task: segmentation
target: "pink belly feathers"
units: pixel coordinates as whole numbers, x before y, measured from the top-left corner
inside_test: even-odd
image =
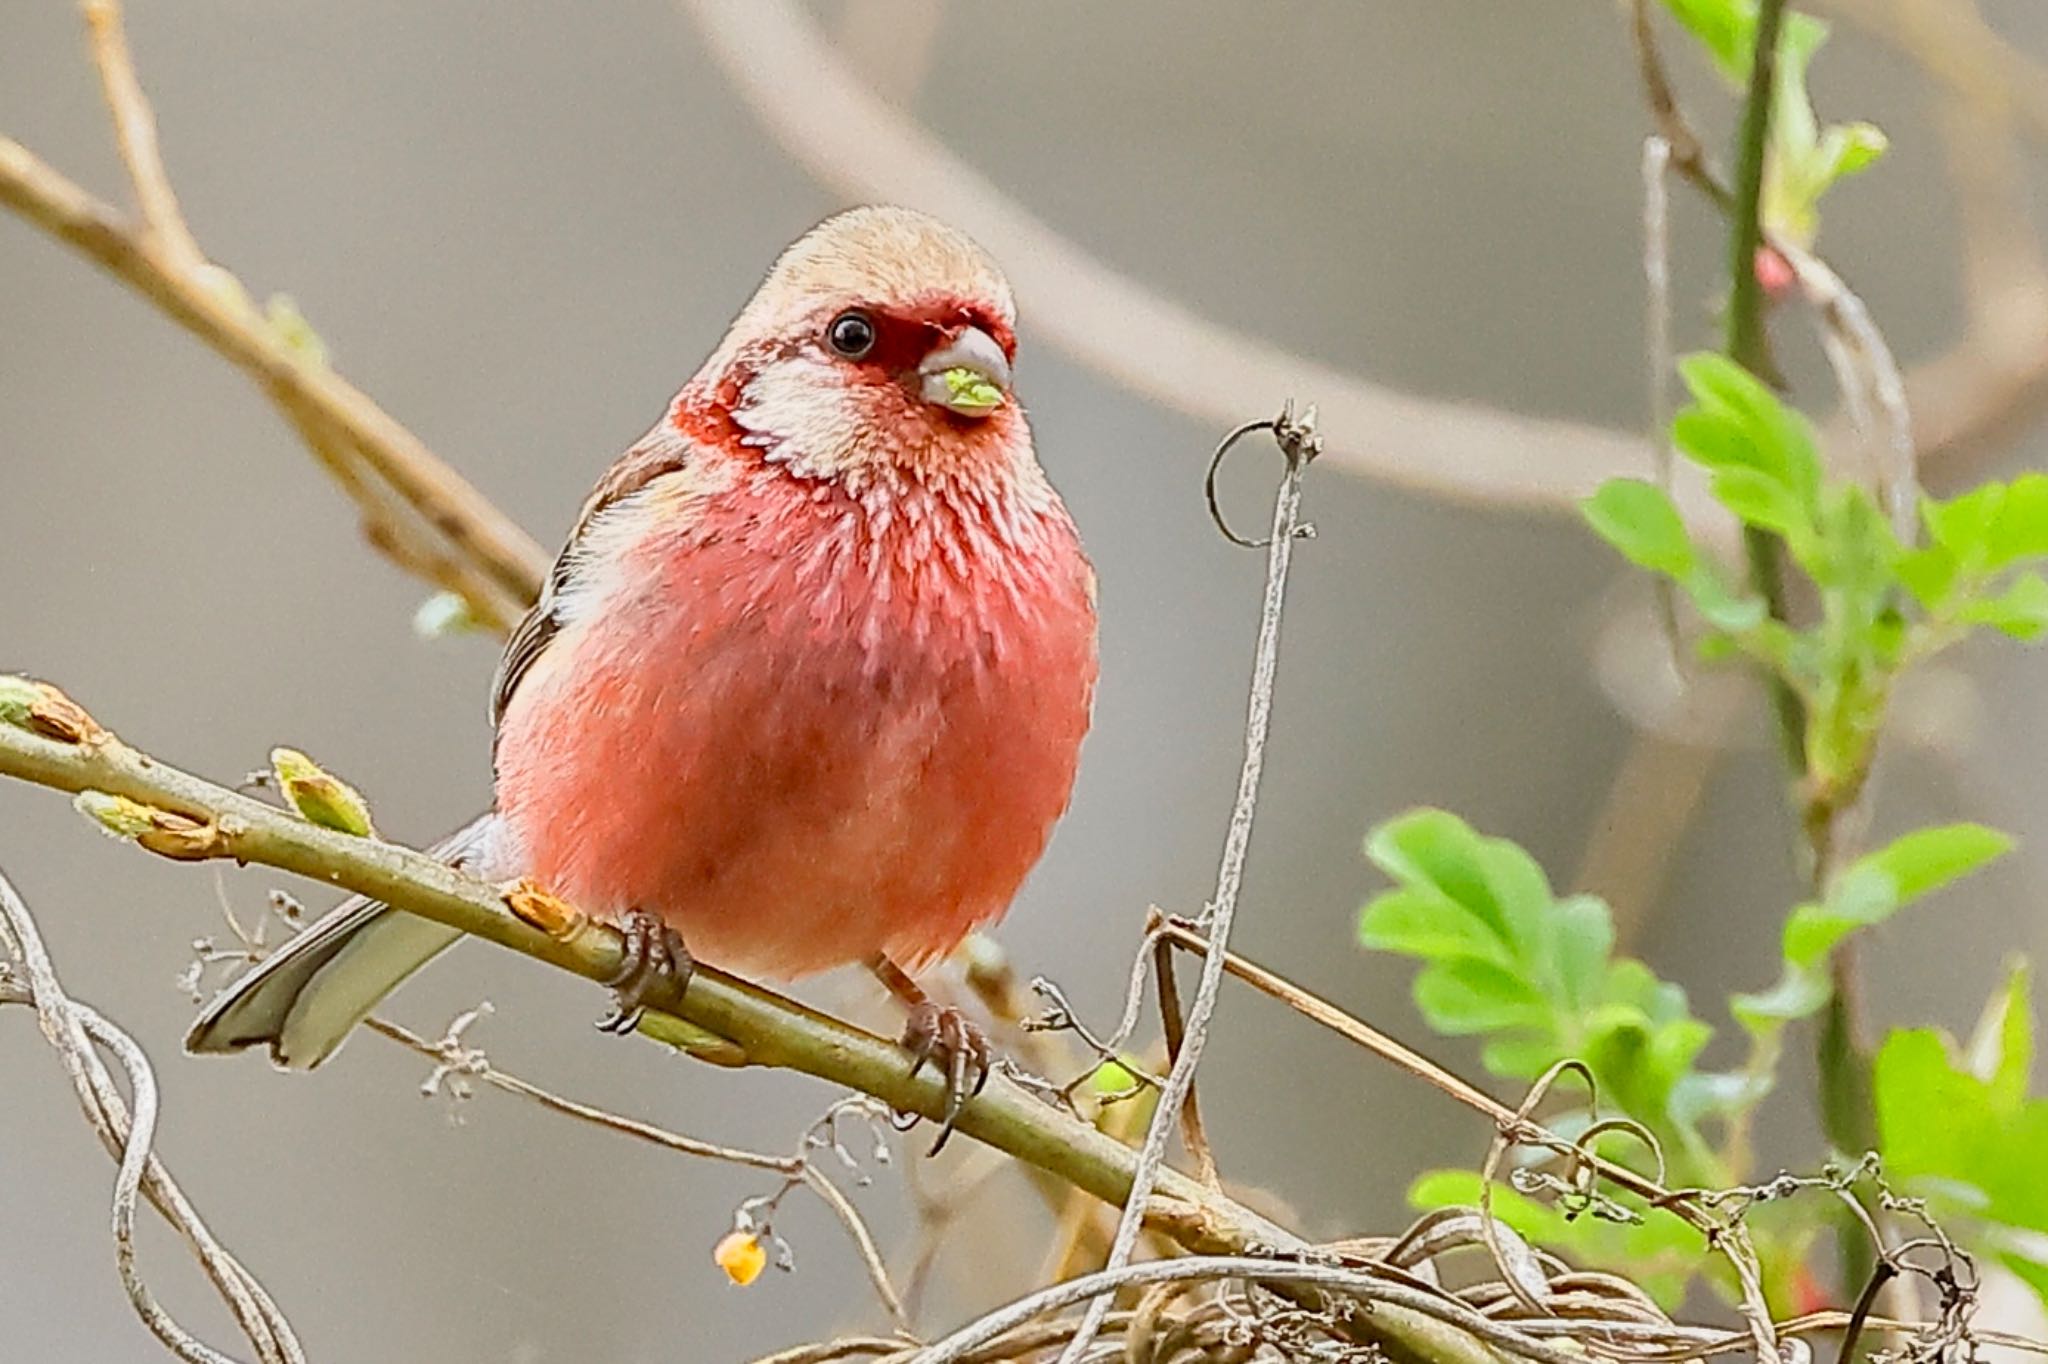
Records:
[[[513,696],[499,731],[498,803],[538,883],[599,916],[639,907],[661,914],[701,961],[744,973],[789,977],[885,953],[910,970],[932,961],[1007,908],[1069,800],[1096,672],[1092,575],[1057,500],[1023,510],[921,488],[899,488],[879,516],[840,491],[812,489],[777,469],[745,478],[754,494],[720,496],[694,515],[649,528],[606,593],[556,638]]]

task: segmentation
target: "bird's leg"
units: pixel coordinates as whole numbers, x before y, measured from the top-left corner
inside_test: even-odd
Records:
[[[957,1007],[937,1003],[901,968],[887,956],[878,954],[868,963],[872,972],[909,1011],[901,1041],[913,1056],[910,1072],[914,1077],[928,1062],[936,1066],[947,1080],[947,1095],[941,1127],[929,1154],[936,1155],[948,1140],[966,1103],[985,1087],[991,1070],[991,1046],[986,1033]]]
[[[636,907],[627,911],[620,921],[623,957],[619,971],[607,982],[613,989],[613,1009],[595,1025],[610,1034],[625,1035],[635,1030],[648,996],[669,982],[679,991],[685,988],[695,965],[680,934],[654,913]]]

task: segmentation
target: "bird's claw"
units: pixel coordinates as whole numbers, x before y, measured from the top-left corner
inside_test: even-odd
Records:
[[[901,1043],[913,1054],[909,1075],[916,1076],[928,1063],[936,1066],[947,1081],[946,1100],[939,1132],[928,1154],[935,1155],[946,1145],[968,1100],[982,1093],[992,1069],[992,1050],[987,1034],[958,1008],[925,1001],[912,1006]]]
[[[639,909],[629,910],[620,922],[623,957],[620,969],[607,982],[613,990],[613,1007],[596,1025],[601,1030],[618,1036],[633,1033],[644,1011],[647,998],[670,982],[679,993],[687,984],[695,965],[681,936],[654,913]]]

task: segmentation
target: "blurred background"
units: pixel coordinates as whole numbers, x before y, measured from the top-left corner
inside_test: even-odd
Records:
[[[1202,462],[1229,423],[1320,398],[1336,456],[1315,471],[1285,639],[1275,735],[1238,938],[1241,950],[1476,1075],[1470,1052],[1429,1040],[1406,997],[1411,966],[1356,947],[1356,911],[1379,882],[1358,854],[1364,829],[1411,804],[1438,803],[1533,850],[1558,884],[1611,895],[1630,949],[1692,989],[1700,1013],[1775,974],[1777,925],[1796,892],[1775,755],[1752,701],[1719,726],[1665,729],[1645,600],[1563,507],[1644,423],[1641,143],[1646,124],[1623,10],[1602,0],[1529,4],[837,0],[814,4],[135,1],[128,26],[174,179],[201,245],[258,293],[291,293],[347,374],[551,547],[599,470],[655,417],[785,242],[850,199],[886,195],[954,214],[1010,266],[1023,307],[1020,390],[1100,571],[1105,676],[1075,806],[1000,937],[1022,973],[1044,972],[1106,1024],[1148,904],[1192,911],[1208,893],[1236,775],[1261,561],[1218,537],[1201,501]],[[159,1151],[323,1359],[728,1360],[881,1320],[837,1227],[800,1193],[776,1225],[797,1249],[796,1271],[733,1290],[708,1259],[736,1204],[772,1179],[659,1152],[486,1092],[461,1109],[418,1097],[422,1060],[366,1038],[313,1078],[178,1052],[193,1007],[175,981],[226,900],[253,913],[273,876],[173,867],[108,845],[49,792],[0,783],[0,862],[38,913],[69,988],[137,1033],[167,1091]],[[361,786],[392,836],[431,840],[487,799],[489,639],[419,639],[410,618],[426,591],[363,546],[351,510],[248,381],[94,267],[16,219],[0,218],[0,663],[57,681],[138,745],[230,782],[290,742]],[[1956,418],[1931,484],[2043,458],[2031,411],[2048,352],[2034,265],[2015,244],[2041,180],[2025,134],[1928,75],[1936,47],[1899,48],[1895,20],[1926,5],[1847,7],[1813,82],[1823,112],[1885,127],[1889,159],[1832,197],[1824,244],[1909,363],[1953,357],[1922,419]],[[1974,650],[1906,696],[1875,812],[1879,831],[1937,818],[1978,818],[2019,835],[2019,855],[1882,932],[1867,955],[1873,1020],[1967,1027],[2009,949],[2048,950],[2038,896],[2048,864],[2047,662],[2010,648]],[[1469,1115],[1246,993],[1229,991],[1204,1074],[1204,1105],[1225,1170],[1299,1210],[1309,1233],[1393,1231],[1416,1170],[1480,1159],[1489,1133]],[[111,1173],[26,1013],[0,1018],[0,1307],[11,1358],[149,1361],[162,1357],[121,1301],[104,1222]],[[482,997],[498,1008],[470,1037],[514,1074],[711,1139],[783,1150],[833,1095],[799,1076],[721,1073],[594,1033],[598,992],[510,955],[470,946],[409,987],[391,1011],[429,1036]],[[76,10],[58,0],[9,0],[0,13],[0,129],[116,203],[127,202]],[[970,1256],[941,1260],[920,1319],[939,1327],[1021,1285],[1041,1254],[1046,1217],[1026,1196],[995,1191]],[[1191,349],[1100,353],[1108,288],[1072,252],[1158,303],[1262,346],[1227,414]],[[1674,190],[1679,344],[1710,343],[1720,225]],[[846,83],[928,141],[824,145],[814,117]],[[143,1238],[159,1289],[204,1332],[223,1320],[166,1235]],[[1810,1162],[1816,1143],[1797,1074],[1765,1126],[1762,1164]],[[900,1161],[859,1197],[902,1266],[914,1231]],[[2020,54],[2048,60],[2048,9],[2004,0],[1983,15]],[[1805,405],[1833,405],[1802,320],[1777,321]],[[1248,454],[1224,485],[1239,521],[1263,521],[1272,467]],[[1668,55],[1717,145],[1727,103],[1680,43]],[[886,1025],[863,982],[824,980],[798,993]],[[941,191],[917,177],[936,156],[980,179]]]

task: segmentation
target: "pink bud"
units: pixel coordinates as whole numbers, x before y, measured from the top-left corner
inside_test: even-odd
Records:
[[[1789,260],[1773,246],[1765,244],[1757,248],[1754,259],[1755,274],[1767,297],[1776,303],[1791,292],[1797,281],[1797,276]]]

